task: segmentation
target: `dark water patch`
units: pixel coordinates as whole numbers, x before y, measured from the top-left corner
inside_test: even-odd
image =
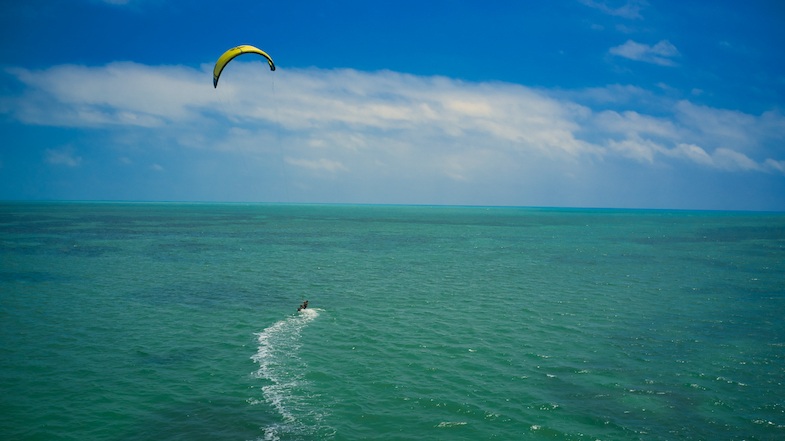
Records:
[[[233,282],[229,276],[223,281],[213,278],[209,273],[170,280],[146,281],[125,287],[123,297],[132,302],[139,302],[154,306],[182,306],[195,309],[202,312],[223,311],[241,307],[246,309],[262,307],[295,311],[298,302],[302,300],[299,295],[293,295],[292,289],[286,281],[264,280],[249,282]]]
[[[629,222],[630,218],[641,215],[634,212],[599,210],[559,209],[549,209],[501,207],[459,207],[437,206],[432,207],[412,206],[373,206],[369,205],[353,206],[329,205],[293,205],[289,206],[259,207],[260,211],[264,211],[269,221],[288,223],[343,223],[349,225],[353,224],[362,229],[375,225],[383,226],[401,225],[427,227],[439,226],[452,227],[544,227],[585,226],[599,223],[603,225],[622,225]]]
[[[121,248],[116,246],[74,244],[69,247],[66,243],[66,246],[58,247],[57,250],[60,254],[74,256],[91,258],[89,257],[99,257],[120,252]]]
[[[642,237],[632,237],[628,240],[634,243],[649,245],[655,245],[706,244],[734,243],[752,241],[758,241],[772,248],[781,250],[785,249],[785,225],[767,225],[765,226],[739,226],[697,227],[691,232],[687,231],[680,233],[655,234]]]
[[[729,226],[709,228],[699,230],[695,236],[701,240],[715,242],[763,241],[785,241],[785,224],[781,225],[751,226]]]
[[[178,370],[183,369],[187,369],[189,365],[193,363],[194,354],[199,352],[197,347],[179,347],[176,349],[172,349],[156,351],[149,349],[137,349],[134,354],[135,364],[143,369],[148,368],[153,368],[157,370],[163,368]]]
[[[23,234],[65,234],[105,238],[121,238],[141,235],[170,234],[185,231],[213,230],[231,234],[231,229],[225,228],[234,224],[242,226],[261,225],[261,221],[255,212],[235,212],[229,205],[222,210],[215,207],[192,209],[175,205],[137,204],[55,204],[22,204],[0,205],[0,232],[18,235]]]
[[[198,258],[208,253],[225,250],[225,246],[215,246],[202,241],[191,239],[190,240],[168,241],[155,241],[146,247],[144,254],[155,260],[175,262],[184,261],[203,260]]]
[[[24,235],[47,234],[57,234],[62,232],[71,230],[74,224],[72,220],[54,218],[50,219],[41,219],[37,217],[33,218],[26,216],[21,216],[13,222],[5,222],[0,228],[0,234],[9,235]]]
[[[61,283],[69,280],[70,277],[51,272],[43,271],[21,271],[17,272],[11,271],[0,271],[0,282],[7,283],[33,283],[31,284],[54,282]]]
[[[225,302],[236,294],[232,285],[213,281],[172,281],[168,282],[163,280],[159,283],[146,282],[144,288],[129,291],[128,296],[132,299],[152,304],[169,305],[185,305],[202,309],[211,309],[216,308],[220,309]]]
[[[76,238],[53,236],[40,236],[38,237],[23,237],[4,240],[2,248],[0,248],[0,254],[13,254],[25,256],[49,256],[60,257],[64,256],[87,257],[100,257],[121,251],[121,245],[95,244],[74,239]]]
[[[429,244],[437,248],[440,244],[440,240],[430,235],[413,233],[405,234],[394,234],[375,232],[368,232],[346,237],[346,240],[339,244],[342,248],[349,250],[366,253],[383,253],[388,251],[403,252],[407,249],[416,249],[420,252],[425,244]]]
[[[190,441],[241,440],[261,439],[265,433],[262,428],[275,423],[277,420],[274,409],[265,409],[261,406],[252,406],[240,397],[223,397],[219,394],[206,395],[194,389],[192,396],[168,396],[161,394],[158,404],[146,411],[139,414],[128,429],[119,433],[115,430],[107,439],[114,439],[119,441],[186,440]]]
[[[635,267],[640,264],[651,263],[661,259],[658,257],[650,254],[619,252],[608,253],[600,252],[570,252],[566,251],[561,253],[552,253],[541,257],[550,264],[560,265],[569,267],[573,265],[599,267],[605,266],[616,269],[623,267]]]

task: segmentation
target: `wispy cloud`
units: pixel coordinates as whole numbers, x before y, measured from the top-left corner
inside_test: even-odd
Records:
[[[49,164],[58,166],[77,167],[81,165],[82,161],[82,157],[77,155],[71,146],[57,149],[49,149],[45,150],[45,161]]]
[[[308,159],[286,158],[286,162],[295,166],[313,170],[320,170],[333,173],[337,171],[344,171],[348,169],[341,162],[322,158],[312,160]]]
[[[673,44],[666,40],[662,40],[654,45],[649,45],[636,42],[632,40],[629,40],[622,45],[611,48],[609,52],[614,55],[633,60],[665,66],[676,66],[674,59],[680,55],[679,51]]]
[[[125,5],[130,4],[132,0],[94,0],[97,1],[113,5]]]
[[[641,10],[645,7],[649,5],[645,0],[630,0],[625,2],[619,6],[611,6],[608,1],[588,0],[579,0],[582,4],[598,10],[608,15],[620,17],[628,19],[642,19]]]

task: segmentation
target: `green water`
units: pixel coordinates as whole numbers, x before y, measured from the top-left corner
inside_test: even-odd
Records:
[[[785,220],[784,214],[433,207],[71,203],[7,203],[0,206],[0,438],[19,440],[171,440],[554,439],[558,440],[781,439],[785,436]],[[312,306],[302,314],[295,309],[306,297]]]

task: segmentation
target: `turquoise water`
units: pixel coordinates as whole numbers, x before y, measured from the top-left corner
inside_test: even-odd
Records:
[[[12,440],[424,440],[628,440],[785,439],[785,214],[434,207],[78,203],[7,203],[0,205],[0,438]],[[295,309],[306,298],[311,306],[302,314]]]

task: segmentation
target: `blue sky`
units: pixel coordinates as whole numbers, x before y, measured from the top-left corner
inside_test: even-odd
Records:
[[[754,210],[785,211],[785,3],[775,0],[693,2],[584,0],[534,1],[314,1],[28,0],[0,5],[0,200],[33,199],[433,204]],[[258,46],[273,57],[279,69],[270,73],[260,56],[244,55],[226,67],[217,90],[212,87],[212,65],[222,52],[240,43]]]

